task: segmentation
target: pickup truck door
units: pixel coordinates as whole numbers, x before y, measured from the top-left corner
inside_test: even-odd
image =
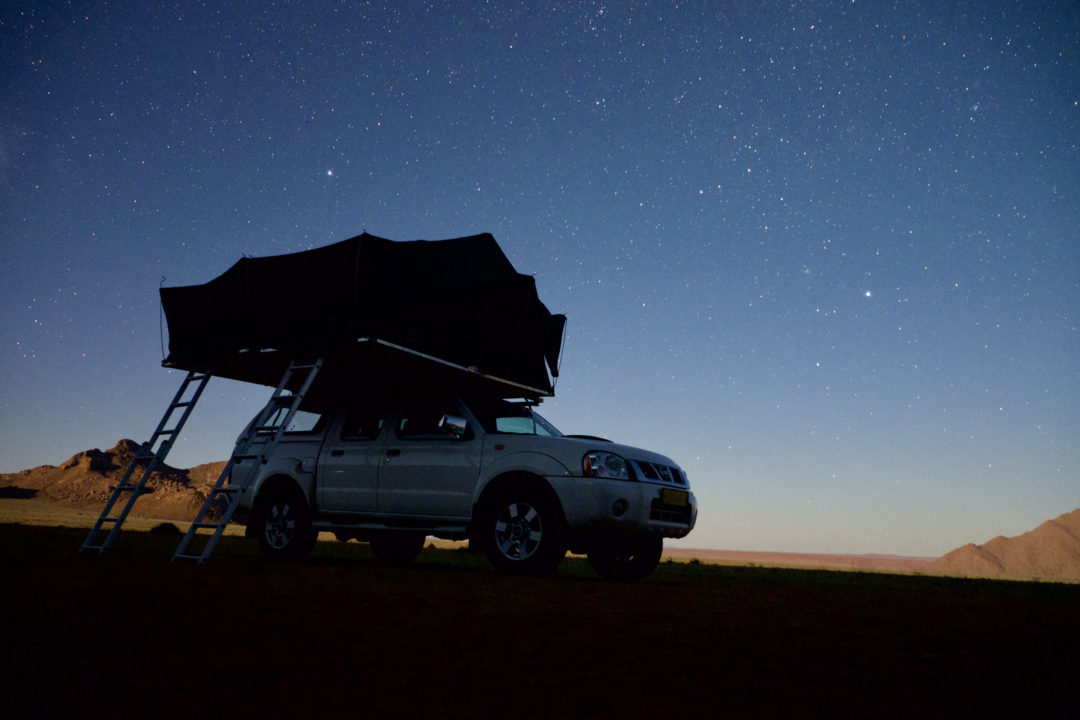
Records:
[[[437,429],[438,421],[445,415],[467,417],[457,400],[451,397],[435,397],[405,403],[387,433],[387,438],[379,469],[378,507],[380,512],[400,514],[451,517],[469,517],[472,512],[473,495],[479,474],[482,451],[483,433],[471,420],[465,433],[450,435]]]
[[[379,466],[385,439],[384,425],[385,409],[380,405],[364,403],[340,415],[328,430],[318,464],[318,499],[321,510],[333,512],[375,512],[377,508],[377,494]]]

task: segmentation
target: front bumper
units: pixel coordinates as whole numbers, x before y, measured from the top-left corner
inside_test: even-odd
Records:
[[[696,523],[697,505],[695,496],[688,488],[637,481],[628,481],[581,477],[549,476],[547,480],[560,499],[570,531],[613,530],[631,534],[646,534],[664,537],[681,538],[689,534]]]

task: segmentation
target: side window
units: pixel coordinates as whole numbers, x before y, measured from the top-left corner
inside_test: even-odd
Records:
[[[373,440],[378,438],[384,424],[384,413],[380,407],[371,405],[351,409],[346,415],[342,428],[341,440]]]
[[[474,436],[471,428],[467,428],[465,433],[453,434],[440,430],[439,423],[444,415],[461,416],[461,411],[452,399],[433,399],[408,403],[403,407],[396,430],[398,439],[417,440],[440,440],[461,441],[470,439]]]

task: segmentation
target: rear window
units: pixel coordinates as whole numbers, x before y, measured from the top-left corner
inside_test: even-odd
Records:
[[[320,430],[323,423],[323,414],[311,412],[310,411],[298,410],[285,430],[285,434],[297,434],[308,433]],[[267,426],[275,426],[283,420],[289,409],[282,406],[267,421]]]

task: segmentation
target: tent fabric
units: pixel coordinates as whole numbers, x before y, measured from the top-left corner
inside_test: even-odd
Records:
[[[490,233],[446,240],[397,242],[365,234],[305,252],[259,258],[243,258],[218,277],[202,285],[161,288],[160,296],[169,331],[169,353],[163,365],[275,386],[291,356],[324,356],[323,386],[332,381],[357,385],[356,373],[363,372],[365,381],[377,380],[415,384],[433,372],[443,384],[453,377],[422,363],[406,362],[387,349],[389,343],[550,395],[553,391],[552,379],[557,376],[565,316],[551,314],[538,297],[533,277],[517,273]],[[383,341],[378,348],[359,339]]]

